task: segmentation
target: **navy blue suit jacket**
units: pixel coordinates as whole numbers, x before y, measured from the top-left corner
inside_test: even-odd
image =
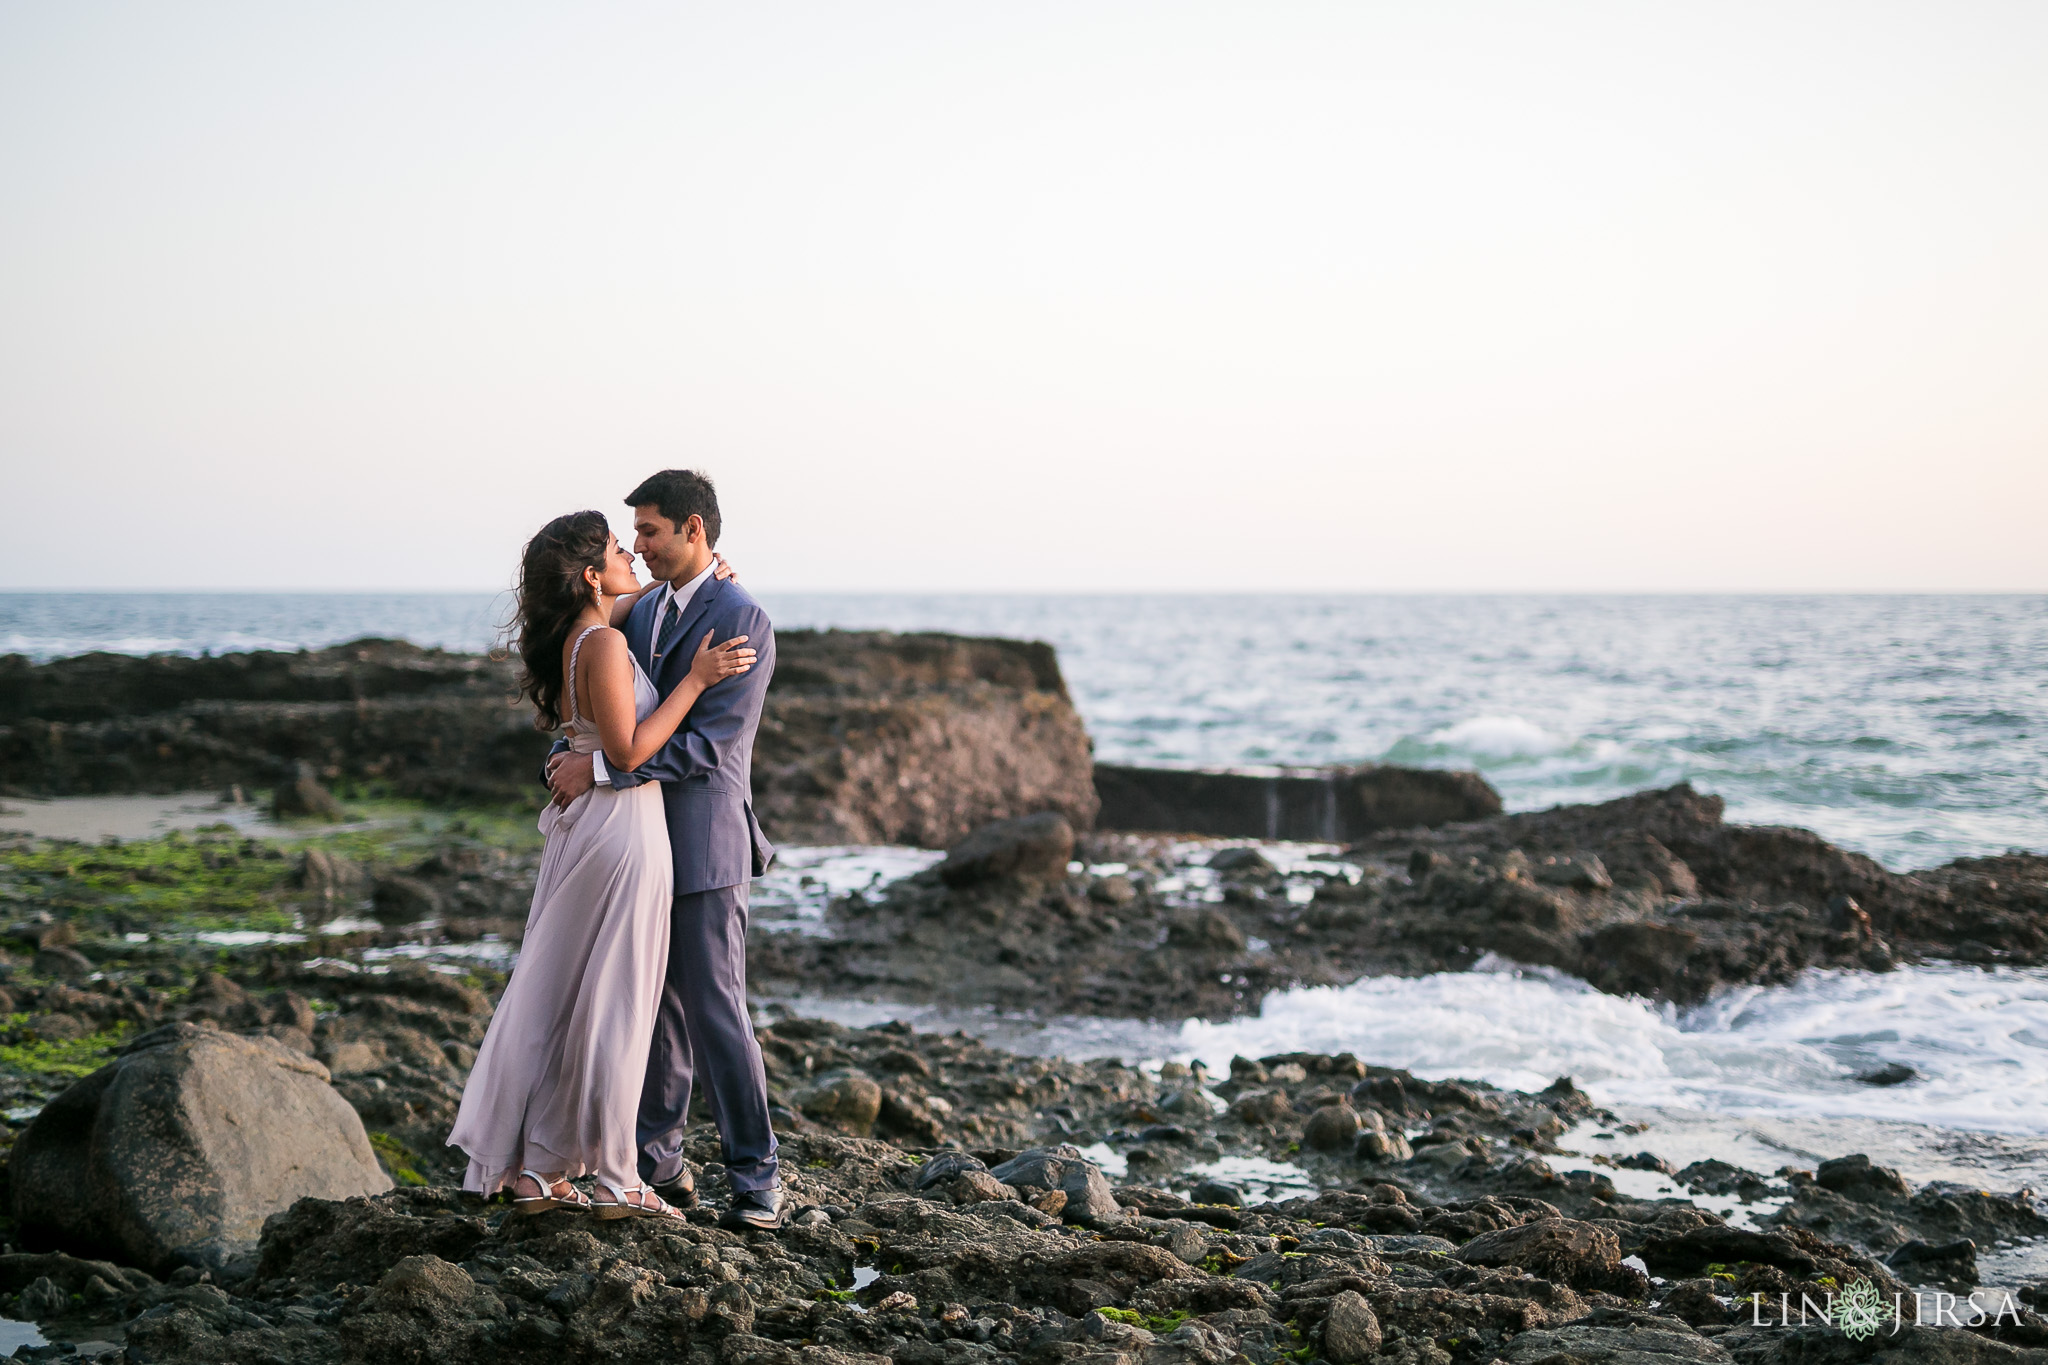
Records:
[[[648,592],[633,606],[624,629],[629,647],[664,697],[684,679],[706,630],[712,631],[714,644],[745,634],[758,659],[747,674],[718,682],[702,694],[670,740],[637,770],[610,773],[613,787],[626,790],[652,780],[661,784],[674,868],[674,893],[680,895],[743,884],[765,873],[775,854],[753,812],[751,801],[751,752],[776,658],[773,629],[764,609],[734,580],[707,579],[684,607],[681,626],[667,655],[657,664],[652,657],[663,591]]]

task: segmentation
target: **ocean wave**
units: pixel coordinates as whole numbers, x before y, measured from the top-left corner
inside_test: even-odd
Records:
[[[1234,1054],[1257,1056],[1286,1051],[1345,1052],[1434,1079],[1465,1077],[1519,1089],[1539,1088],[1561,1074],[1571,1076],[1602,1102],[1835,1118],[1880,1119],[2004,1133],[2048,1132],[2048,970],[1985,970],[1944,964],[1881,973],[1810,972],[1790,986],[1734,990],[1688,1011],[1600,993],[1568,975],[1492,960],[1481,970],[1407,978],[1369,978],[1344,987],[1308,988],[1274,994],[1257,1017],[1214,1023],[1192,1019],[1180,1028],[1177,1055],[1221,1067]],[[1875,1086],[1855,1079],[1888,1063],[1912,1067],[1917,1078],[1899,1086]]]

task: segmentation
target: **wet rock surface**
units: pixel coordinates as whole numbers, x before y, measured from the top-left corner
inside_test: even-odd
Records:
[[[1289,1096],[1288,1110],[1251,1125],[1213,1105],[1167,1134],[1155,1120],[1168,1097],[1204,1088],[1199,1072],[1022,1059],[963,1038],[783,1017],[761,1032],[779,1079],[832,1066],[885,1077],[934,1117],[934,1130],[887,1139],[844,1136],[782,1115],[784,1184],[795,1216],[780,1232],[732,1234],[714,1226],[725,1197],[715,1133],[700,1124],[688,1149],[706,1202],[683,1218],[604,1222],[566,1212],[529,1218],[434,1183],[348,1200],[303,1199],[266,1222],[256,1260],[223,1279],[185,1270],[163,1282],[135,1269],[63,1255],[0,1255],[0,1290],[57,1334],[89,1315],[136,1362],[983,1360],[1027,1364],[1116,1356],[1148,1363],[1306,1360],[1416,1362],[2031,1360],[2048,1327],[2024,1305],[1976,1331],[1906,1329],[1888,1357],[1858,1348],[1836,1329],[1757,1327],[1748,1296],[1814,1298],[1861,1279],[1909,1301],[1913,1282],[1860,1246],[1789,1224],[1736,1227],[1682,1199],[1632,1200],[1542,1137],[1595,1112],[1568,1081],[1535,1095],[1417,1079],[1341,1056],[1295,1054],[1240,1060],[1216,1097],[1256,1085]],[[1460,1161],[1393,1163],[1291,1150],[1318,1096],[1336,1089],[1421,1139],[1437,1129],[1460,1133]],[[1224,1152],[1300,1158],[1303,1188],[1222,1204],[1202,1175]],[[1913,1197],[1863,1181],[1835,1198],[1905,1200],[1900,1217],[1917,1227]],[[1399,1115],[1380,1106],[1397,1084],[1406,1104]]]
[[[1890,1294],[1957,1284],[1954,1256],[1914,1265],[1902,1247],[2048,1234],[2048,1211],[2025,1192],[1962,1199],[1854,1156],[1770,1177],[1725,1166],[1686,1168],[1694,1182],[1788,1202],[1735,1227],[1682,1196],[1636,1200],[1558,1141],[1599,1111],[1567,1080],[1532,1094],[1422,1078],[1339,1054],[1232,1058],[1227,1079],[1171,1062],[1157,1069],[1017,1056],[959,1034],[917,1033],[898,1023],[858,1029],[774,1011],[760,1030],[793,1218],[780,1233],[731,1234],[714,1226],[727,1197],[714,1130],[700,1121],[688,1149],[705,1203],[682,1221],[511,1217],[508,1206],[461,1195],[444,1138],[463,1075],[461,1059],[487,1025],[495,986],[416,969],[371,971],[278,956],[151,986],[113,969],[80,986],[15,981],[19,1000],[93,1017],[121,1014],[234,1043],[293,1032],[328,1063],[399,1188],[367,1198],[301,1200],[266,1221],[253,1258],[159,1276],[135,1265],[64,1252],[0,1254],[5,1310],[40,1321],[54,1339],[120,1341],[133,1362],[864,1359],[1044,1363],[1114,1355],[1145,1361],[1813,1360],[1807,1336],[1752,1325],[1746,1296],[1813,1295],[1864,1279]],[[2004,1361],[2048,1331],[2027,1309],[1991,1330],[1929,1334],[1942,1351],[1959,1337]],[[1335,1132],[1334,1111],[1351,1116],[1353,1142],[1307,1143],[1310,1131]]]
[[[1577,974],[1604,991],[1690,1004],[1729,984],[1784,984],[1814,966],[1879,971],[1922,959],[2024,965],[2048,961],[2048,857],[2014,854],[1899,875],[1802,830],[1725,824],[1720,801],[1683,786],[1606,803],[1376,835],[1287,873],[1250,849],[1222,849],[1207,868],[1189,866],[1201,845],[1157,836],[1097,833],[1080,838],[1074,856],[1088,869],[1057,880],[954,877],[943,867],[832,904],[829,938],[756,937],[754,978],[772,991],[872,994],[961,1005],[1154,1018],[1252,1013],[1271,990],[1346,983],[1364,976],[1468,969],[1486,953]],[[1870,1084],[1912,1084],[1909,1071],[1871,1075]]]

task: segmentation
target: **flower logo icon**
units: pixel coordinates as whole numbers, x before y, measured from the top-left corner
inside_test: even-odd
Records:
[[[1849,1282],[1832,1304],[1835,1323],[1848,1338],[1859,1341],[1868,1339],[1896,1316],[1896,1308],[1884,1300],[1876,1285],[1867,1279]]]

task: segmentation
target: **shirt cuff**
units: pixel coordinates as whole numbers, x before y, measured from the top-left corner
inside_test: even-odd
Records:
[[[594,783],[598,785],[611,785],[611,778],[604,761],[602,751],[593,751],[592,755]]]

